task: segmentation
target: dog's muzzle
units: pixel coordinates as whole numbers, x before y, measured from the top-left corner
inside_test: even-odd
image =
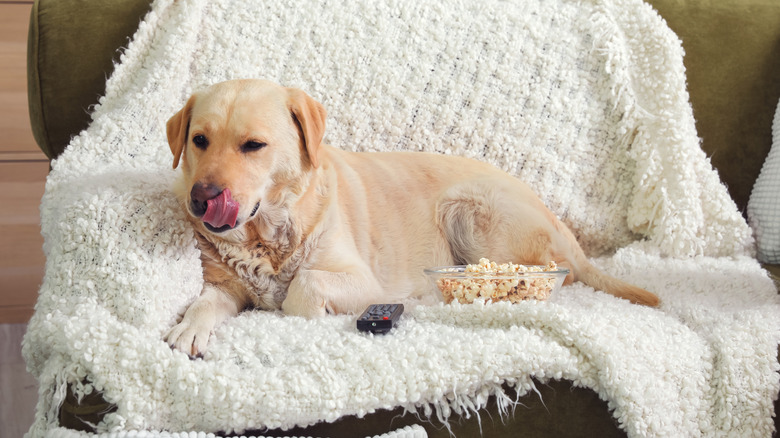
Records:
[[[237,201],[233,199],[229,187],[222,190],[218,187],[211,185],[196,184],[191,190],[190,199],[190,209],[193,215],[201,218],[204,223],[209,230],[215,232],[225,231],[234,227],[237,221],[240,205]]]

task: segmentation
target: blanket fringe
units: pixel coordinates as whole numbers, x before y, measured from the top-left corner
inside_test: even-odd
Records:
[[[531,391],[535,392],[546,409],[541,392],[536,388],[533,379],[529,378],[523,381],[522,385],[517,383],[511,386],[515,391],[515,397],[508,396],[503,385],[508,382],[490,385],[468,395],[462,394],[452,394],[444,398],[422,406],[422,417],[419,412],[420,407],[407,408],[407,412],[411,412],[417,415],[419,420],[434,424],[434,419],[449,432],[450,436],[455,436],[451,423],[451,419],[453,412],[465,420],[476,417],[480,433],[483,434],[482,419],[483,409],[489,404],[490,398],[494,397],[497,410],[501,423],[505,424],[507,420],[515,414],[517,406],[526,406],[518,400]]]

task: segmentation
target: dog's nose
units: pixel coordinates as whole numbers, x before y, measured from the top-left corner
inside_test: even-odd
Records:
[[[191,204],[191,210],[194,215],[199,217],[205,215],[207,208],[207,201],[214,198],[220,194],[223,189],[214,185],[197,183],[193,186],[190,194]]]

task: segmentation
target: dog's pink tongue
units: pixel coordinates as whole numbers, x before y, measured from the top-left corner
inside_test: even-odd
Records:
[[[230,190],[227,188],[214,198],[206,201],[207,205],[206,211],[202,218],[203,221],[216,228],[219,228],[228,225],[232,228],[236,223],[240,205],[232,198]]]

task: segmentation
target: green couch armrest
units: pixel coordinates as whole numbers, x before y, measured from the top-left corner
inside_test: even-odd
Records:
[[[65,148],[72,137],[88,126],[90,119],[90,109],[104,93],[106,80],[114,69],[114,59],[118,58],[118,48],[126,46],[141,20],[150,8],[150,0],[102,0],[98,1],[80,0],[35,0],[32,9],[28,39],[28,97],[31,122],[34,137],[39,146],[50,159],[56,158]]]

